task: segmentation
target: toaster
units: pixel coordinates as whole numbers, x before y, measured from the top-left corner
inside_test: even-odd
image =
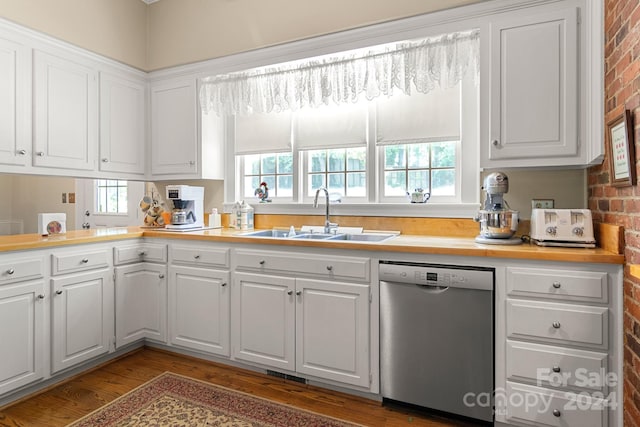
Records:
[[[552,246],[585,247],[591,248],[595,247],[595,243],[591,211],[587,209],[533,209],[531,217],[531,226],[530,235],[532,240],[537,244],[543,246]]]

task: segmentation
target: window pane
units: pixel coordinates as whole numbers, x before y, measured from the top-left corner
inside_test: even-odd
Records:
[[[360,147],[356,148],[347,149],[347,164],[346,166],[348,171],[366,171],[366,147]]]
[[[432,186],[431,193],[432,195],[447,196],[455,195],[455,169],[443,169],[439,170],[432,170]]]
[[[245,198],[249,198],[254,196],[255,188],[256,190],[259,186],[260,182],[260,177],[258,176],[246,176],[244,182],[244,196]]]
[[[309,151],[309,172],[322,172],[326,171],[326,151],[323,150],[319,151]]]
[[[362,197],[366,196],[366,173],[362,172],[358,172],[356,173],[347,173],[347,187],[346,192],[348,197]]]
[[[98,190],[97,211],[102,213],[106,212],[107,205],[106,200],[107,202],[107,192],[106,187],[99,187]]]
[[[310,175],[309,183],[308,196],[312,196],[314,195],[317,188],[326,186],[325,185],[325,175],[323,174],[314,174]]]
[[[259,187],[260,182],[265,182],[267,184],[267,188],[269,188],[270,193],[273,194],[278,195],[278,191],[276,187],[276,180],[275,176],[271,175],[273,176],[262,176],[262,177],[261,181],[254,187],[254,191],[251,193],[255,192],[255,189]]]
[[[385,196],[406,196],[406,171],[391,171],[389,172],[385,172]]]
[[[260,155],[244,155],[245,167],[245,175],[258,175],[260,172]]]
[[[278,181],[277,190],[277,196],[282,197],[291,197],[293,194],[293,175],[282,175],[277,177],[277,183]]]
[[[280,154],[277,156],[278,162],[278,173],[280,174],[293,173],[293,157],[292,153],[287,153],[285,154]]]
[[[451,167],[455,167],[455,142],[445,142],[441,143],[432,143],[432,167],[436,168]]]
[[[405,154],[405,145],[392,145],[384,147],[385,156],[385,169],[394,169],[405,168],[406,163]]]
[[[425,143],[419,144],[412,144],[408,145],[408,168],[429,168],[429,144]]]
[[[417,188],[421,188],[428,192],[429,190],[429,174],[427,170],[416,170],[408,172],[408,178],[407,191],[412,191]]]
[[[345,149],[335,149],[333,150],[328,150],[328,159],[329,157],[328,166],[328,171],[345,171]]]
[[[328,174],[328,189],[330,193],[337,193],[344,197],[345,193],[345,175],[342,173],[334,173],[332,174]]]
[[[262,174],[275,174],[276,172],[276,157],[275,153],[270,155],[263,155],[262,160]]]
[[[117,187],[115,186],[113,187],[107,187],[107,193],[106,212],[111,213],[117,213],[117,204],[118,194]]]
[[[125,185],[124,187],[120,186],[119,188],[118,186],[118,193],[117,212],[120,213],[126,213],[127,211],[127,188]]]

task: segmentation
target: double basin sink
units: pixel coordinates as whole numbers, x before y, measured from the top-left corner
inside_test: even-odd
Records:
[[[244,233],[239,236],[248,237],[268,238],[279,239],[297,239],[335,241],[360,242],[383,242],[397,236],[397,234],[387,233],[372,233],[368,232],[358,233],[341,233],[331,234],[303,231],[297,231],[292,236],[288,230],[280,230],[275,229],[271,230],[263,230]]]

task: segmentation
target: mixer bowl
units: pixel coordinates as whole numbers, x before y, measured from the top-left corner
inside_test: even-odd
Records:
[[[504,239],[511,238],[517,230],[518,224],[518,211],[505,209],[503,210],[480,210],[477,215],[476,219],[480,224],[480,236],[487,238]]]

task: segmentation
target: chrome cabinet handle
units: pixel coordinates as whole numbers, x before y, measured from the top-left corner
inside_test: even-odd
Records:
[[[224,282],[222,284],[221,282],[221,287],[224,287],[228,285],[226,284],[228,283]]]
[[[17,153],[20,155],[26,155],[27,151],[24,149],[20,149],[22,150],[18,150]]]
[[[200,260],[200,255],[194,255],[194,259],[198,260],[199,258]]]
[[[189,163],[190,167],[191,166],[195,165],[195,161],[194,160],[190,160]]]
[[[301,294],[301,291],[297,291],[296,294],[298,296],[302,295]]]
[[[60,295],[64,292],[62,290],[58,290],[54,293],[56,293],[56,295]]]
[[[14,268],[10,268],[5,272],[9,275],[13,275],[15,272]]]
[[[40,294],[36,297],[39,299],[44,299],[45,297],[45,295],[44,294]]]
[[[556,417],[560,417],[561,415],[561,411],[557,409],[554,409],[552,412],[552,414]]]
[[[492,144],[494,147],[498,147],[499,146],[499,142],[498,140],[494,140],[493,139]]]
[[[88,258],[84,258],[80,261],[84,264],[85,264],[89,262],[89,259]]]
[[[287,295],[291,296],[293,293],[292,289],[291,291],[290,289],[287,293]]]
[[[260,265],[264,265],[266,261],[264,260],[260,260],[259,263]]]
[[[329,265],[327,267],[326,265],[326,269],[329,271],[332,271],[333,270],[333,266]]]
[[[165,277],[165,275],[163,274],[159,274],[159,276],[157,276],[161,279],[164,279]]]
[[[102,162],[104,163],[108,163],[109,161],[110,160],[106,158],[102,158]]]
[[[143,251],[139,251],[138,254],[140,256],[144,256],[146,255],[146,251],[142,250]]]
[[[557,281],[555,281],[554,283],[553,281],[553,286],[555,289],[559,289],[561,287],[561,283]]]
[[[552,369],[553,372],[558,373],[561,371],[560,367],[558,366],[553,366]]]
[[[558,329],[562,326],[561,325],[560,322],[556,321],[555,320],[552,324],[553,328]]]
[[[44,157],[45,153],[41,151],[40,151],[36,153],[38,155],[36,156],[43,157]]]

